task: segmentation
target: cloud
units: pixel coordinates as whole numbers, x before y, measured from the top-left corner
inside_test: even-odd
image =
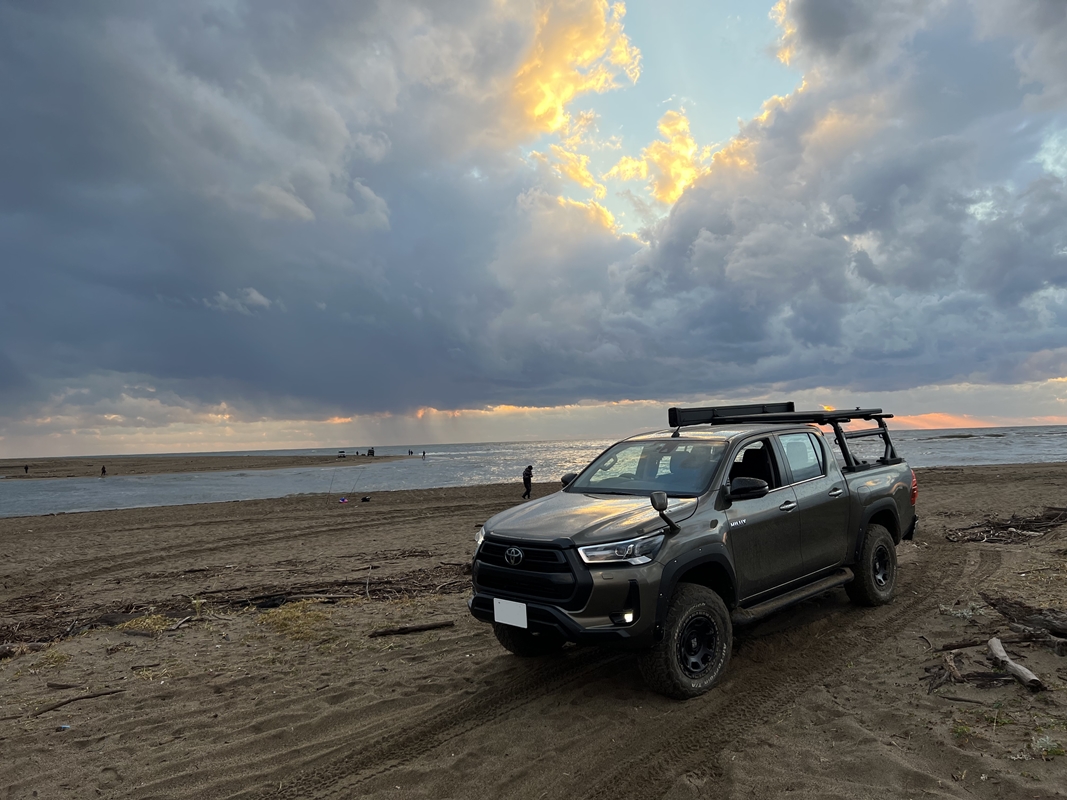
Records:
[[[555,168],[561,175],[573,181],[584,188],[592,189],[596,198],[603,198],[606,193],[606,188],[596,181],[589,168],[590,156],[572,152],[559,145],[551,144],[550,149],[556,160]]]
[[[10,442],[127,426],[192,434],[234,424],[262,434],[282,420],[389,419],[396,430],[419,409],[474,409],[793,394],[877,395],[940,386],[983,386],[1000,402],[1029,402],[1027,391],[996,393],[995,387],[1046,386],[1067,374],[1067,183],[1061,157],[1067,114],[1058,5],[964,2],[786,3],[779,6],[790,63],[803,74],[801,89],[775,98],[713,154],[695,140],[680,110],[660,117],[660,137],[598,178],[596,118],[579,107],[581,99],[638,77],[640,40],[623,30],[623,8],[594,0],[298,5],[205,3],[0,5],[0,71],[6,122],[0,133],[0,262],[5,272],[0,304],[0,435]],[[607,180],[649,181],[660,205],[630,195],[644,225],[638,238],[622,229],[598,194]]]
[[[710,158],[710,147],[700,150],[690,133],[688,118],[682,112],[667,111],[657,126],[663,140],[653,142],[643,149],[640,159],[624,156],[603,176],[605,180],[611,179],[628,180],[651,178],[650,189],[656,200],[669,204],[675,202],[686,188],[707,169],[701,164]]]
[[[204,299],[204,306],[220,311],[233,311],[246,315],[251,315],[256,308],[266,310],[272,307],[273,303],[254,288],[249,287],[241,290],[238,297],[231,298],[225,292],[220,291],[211,299]]]
[[[532,48],[516,75],[514,93],[526,123],[531,130],[568,134],[572,127],[573,119],[568,107],[577,97],[591,92],[600,93],[615,88],[622,74],[635,83],[640,74],[640,53],[623,31],[625,5],[619,1],[609,6],[607,0],[562,0],[554,3],[544,3],[537,11],[537,25]]]

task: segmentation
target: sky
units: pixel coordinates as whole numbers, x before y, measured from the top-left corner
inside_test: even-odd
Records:
[[[622,436],[665,425],[667,406],[792,399],[801,407],[882,406],[907,427],[1067,424],[1067,5],[1061,0],[790,0],[772,3],[680,0],[406,0],[300,3],[265,0],[105,0],[95,3],[0,0],[0,457],[231,450]]]

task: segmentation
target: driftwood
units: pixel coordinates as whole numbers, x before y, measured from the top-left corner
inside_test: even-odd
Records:
[[[88,699],[120,693],[127,691],[126,689],[113,689],[81,695],[51,704],[35,711],[29,716],[36,717],[69,704],[82,700]]]
[[[995,596],[984,593],[980,593],[983,600],[1008,619],[1013,622],[1021,623],[1031,628],[1040,628],[1060,637],[1067,637],[1067,612],[1051,608],[1038,608],[1008,597]]]
[[[191,621],[194,618],[191,616],[186,616],[180,620],[174,625],[167,629],[170,631],[175,631],[179,630],[182,626]]]
[[[1009,623],[1009,628],[1017,633],[1032,636],[1034,641],[1042,644],[1052,649],[1055,654],[1059,656],[1067,656],[1067,638],[1058,637],[1044,630],[1035,630],[1019,623]]]
[[[957,529],[945,536],[950,542],[986,542],[1006,544],[1015,544],[1027,542],[1042,536],[1048,531],[1067,523],[1067,508],[1047,507],[1043,513],[1035,517],[1019,517],[1014,514],[1006,521],[996,517],[989,517],[985,521]]]
[[[985,705],[984,701],[960,697],[952,695],[941,694],[935,696],[945,700],[956,702],[961,702],[981,705]]]
[[[945,668],[953,682],[963,683],[964,679],[960,673],[955,663],[955,657],[953,653],[945,653],[943,657]]]
[[[948,651],[983,646],[987,645],[989,639],[983,639],[976,638],[947,643],[936,648],[939,651]],[[1016,635],[1009,635],[1001,637],[1002,642],[1009,643],[1018,643],[1043,639],[1045,635],[1039,632],[1021,632]]]
[[[1035,691],[1043,690],[1045,687],[1041,680],[1032,672],[1009,658],[999,638],[993,637],[988,642],[989,651],[994,662],[1005,669],[1021,683],[1028,688]]]
[[[0,658],[6,658],[24,654],[25,653],[42,651],[48,647],[50,643],[44,642],[28,642],[26,643],[4,644],[0,646]]]
[[[396,635],[403,635],[454,626],[454,621],[444,621],[438,622],[392,628],[379,629],[369,633],[367,638],[372,638]]]

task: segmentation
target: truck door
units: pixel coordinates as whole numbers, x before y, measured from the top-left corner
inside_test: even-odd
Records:
[[[751,477],[766,480],[771,490],[765,497],[734,501],[726,512],[728,529],[727,541],[733,556],[740,600],[746,601],[802,576],[805,572],[801,548],[798,504],[791,488],[784,484],[782,472],[771,439],[767,437],[745,443],[735,455],[728,478]]]
[[[848,489],[844,478],[826,447],[822,437],[810,432],[781,434],[778,438],[799,508],[800,536],[807,574],[813,573],[836,566],[845,560],[848,541],[849,504]]]

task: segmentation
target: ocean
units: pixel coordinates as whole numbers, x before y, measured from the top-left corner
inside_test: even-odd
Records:
[[[6,517],[269,498],[310,493],[362,496],[376,491],[435,488],[513,482],[521,494],[521,472],[528,463],[534,465],[534,482],[558,480],[563,473],[580,470],[613,441],[605,440],[512,442],[474,444],[377,446],[376,455],[406,455],[410,448],[421,456],[382,463],[209,473],[28,480],[0,480],[0,517]],[[892,430],[892,437],[898,453],[914,467],[1050,462],[1067,460],[1067,426],[1036,426],[1030,427],[932,430]],[[366,446],[338,446],[328,449],[250,451],[246,454],[297,455],[335,454],[338,449],[366,451]],[[853,447],[876,444],[877,440],[854,441]]]

